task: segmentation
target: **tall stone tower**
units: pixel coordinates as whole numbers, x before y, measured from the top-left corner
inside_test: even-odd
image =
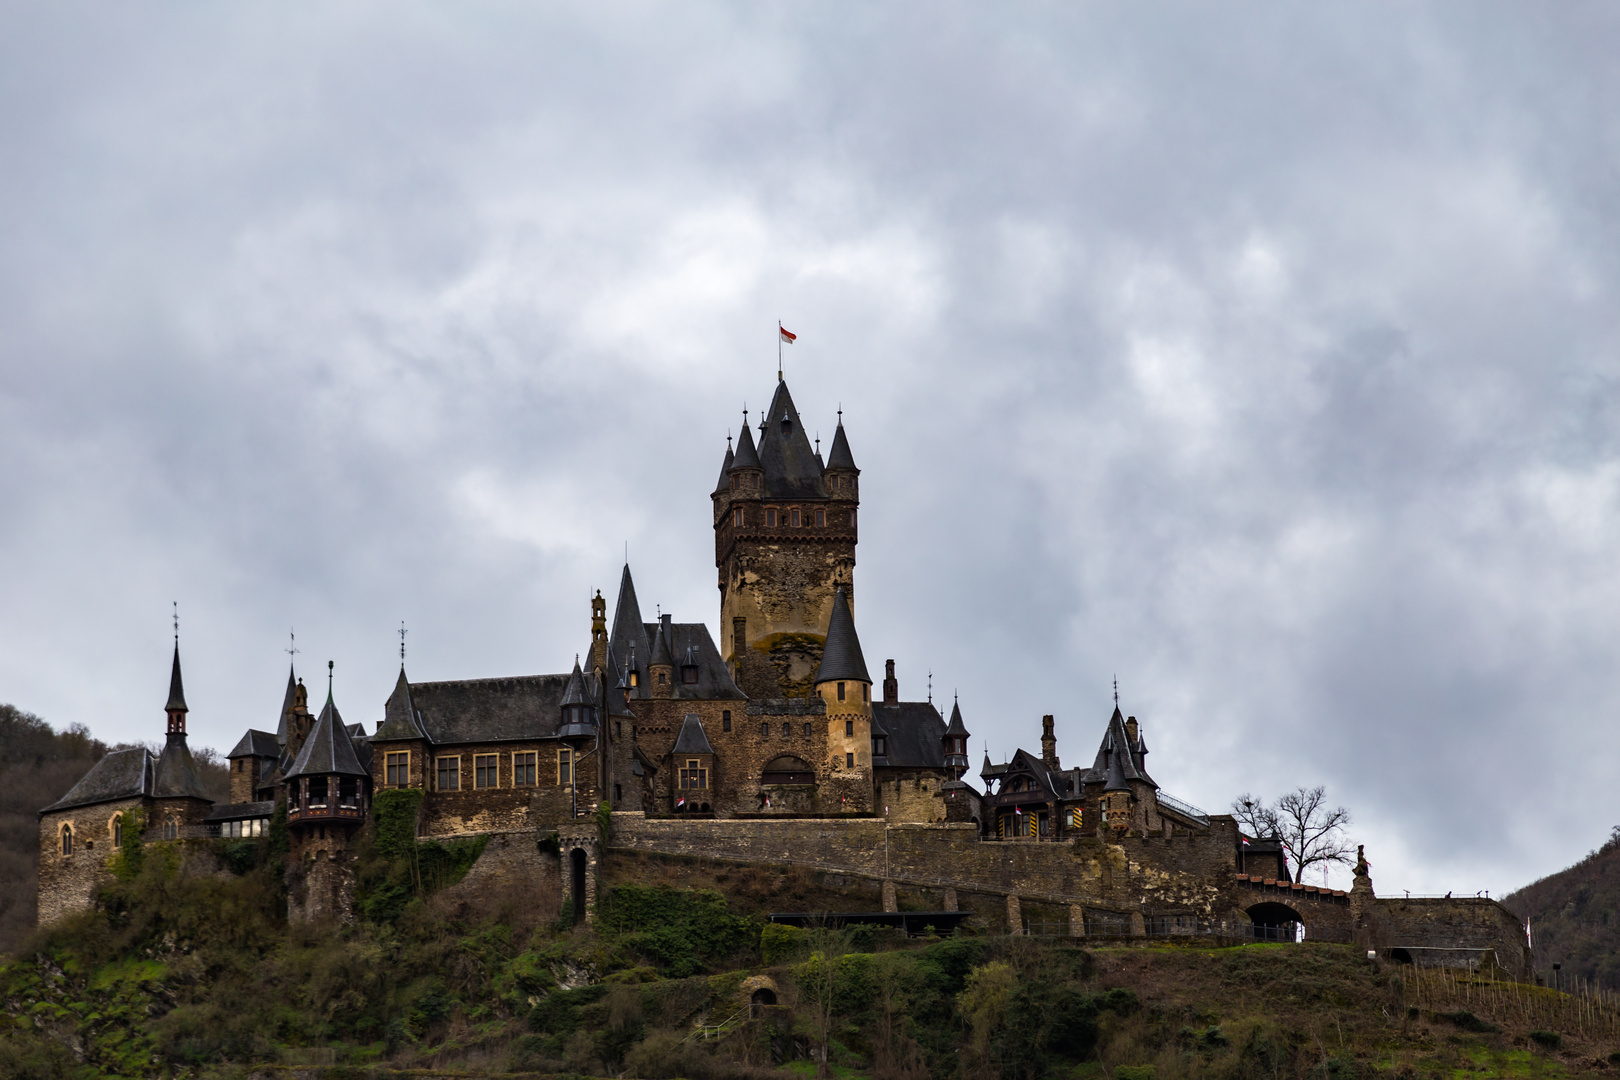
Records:
[[[740,688],[752,699],[805,697],[812,693],[832,615],[835,592],[842,587],[847,603],[854,604],[853,575],[857,537],[858,476],[840,418],[826,463],[810,443],[784,380],[779,382],[771,404],[759,421],[757,445],[746,421],[734,453],[729,447],[713,499],[718,581],[721,597],[721,650]]]

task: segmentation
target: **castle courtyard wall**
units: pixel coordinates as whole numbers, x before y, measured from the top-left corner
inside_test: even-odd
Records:
[[[111,880],[111,860],[118,851],[113,841],[112,823],[115,816],[141,809],[143,799],[137,797],[114,802],[70,808],[41,815],[39,834],[38,926],[48,925],[69,914],[89,907],[97,889]],[[72,826],[75,844],[71,855],[61,854],[60,839],[63,826]]]

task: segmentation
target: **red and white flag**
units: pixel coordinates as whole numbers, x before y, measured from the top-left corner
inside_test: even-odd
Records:
[[[779,332],[781,342],[788,344],[794,343],[797,335],[785,329],[779,322]]]

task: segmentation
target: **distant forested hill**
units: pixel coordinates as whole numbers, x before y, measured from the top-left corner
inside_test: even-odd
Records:
[[[0,953],[9,953],[34,929],[37,911],[38,811],[63,796],[110,747],[93,737],[85,727],[76,724],[58,733],[43,719],[9,704],[0,704]],[[228,798],[228,770],[216,750],[193,748],[193,753],[203,780],[218,801]]]
[[[1504,905],[1531,923],[1536,969],[1544,975],[1551,974],[1553,962],[1562,964],[1562,975],[1595,981],[1612,990],[1620,988],[1620,826],[1616,826],[1603,846],[1575,865],[1540,880],[1503,898]]]

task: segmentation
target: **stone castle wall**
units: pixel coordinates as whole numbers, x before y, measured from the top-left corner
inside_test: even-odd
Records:
[[[138,810],[143,806],[140,797],[120,801],[67,809],[42,815],[39,832],[39,855],[38,924],[43,926],[89,906],[97,889],[111,879],[111,861],[118,851],[114,842],[113,821],[118,815]],[[67,856],[61,853],[61,837],[64,827],[72,827],[74,839],[73,852]]]

